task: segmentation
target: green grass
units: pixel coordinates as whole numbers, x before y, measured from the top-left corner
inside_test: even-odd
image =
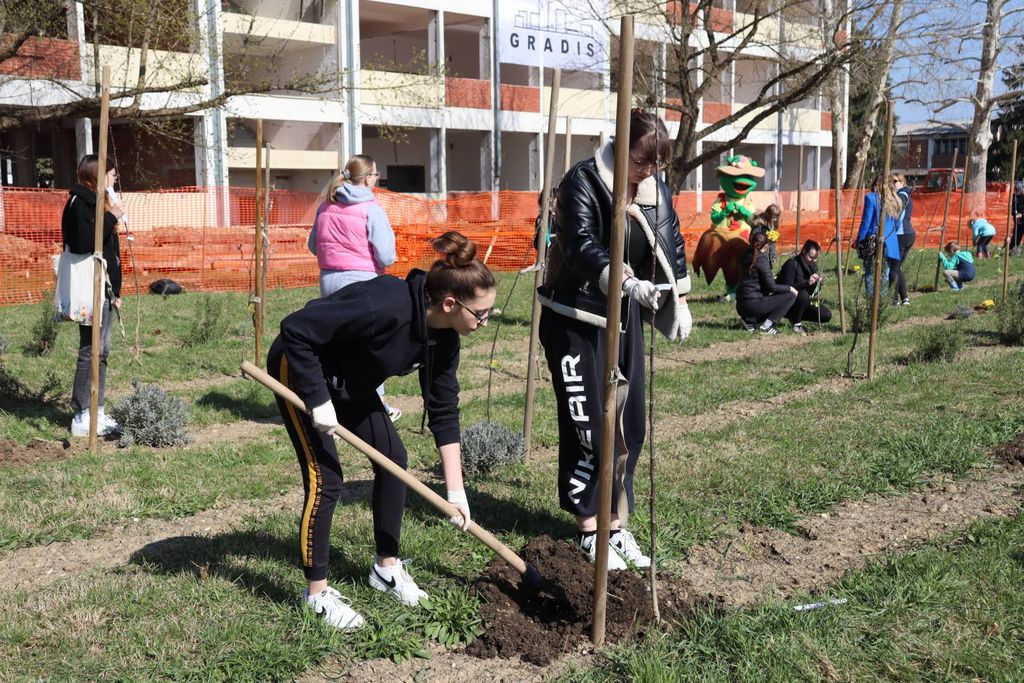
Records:
[[[1024,649],[1024,598],[1019,588],[1024,578],[1024,518],[979,523],[951,537],[905,555],[889,557],[844,577],[823,595],[797,595],[787,604],[771,601],[756,608],[721,614],[705,609],[676,633],[613,649],[597,667],[565,676],[566,683],[591,683],[629,680],[644,683],[668,681],[750,681],[883,680],[892,681],[955,680],[1018,681],[1024,673],[1018,654]],[[831,598],[847,598],[848,604],[805,613],[794,612],[791,605]]]

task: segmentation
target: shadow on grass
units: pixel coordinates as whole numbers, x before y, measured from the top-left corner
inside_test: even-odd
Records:
[[[196,401],[196,405],[216,410],[223,410],[228,412],[238,419],[251,419],[268,418],[280,415],[276,406],[272,401],[261,400],[250,397],[237,397],[224,392],[215,390],[205,394]]]

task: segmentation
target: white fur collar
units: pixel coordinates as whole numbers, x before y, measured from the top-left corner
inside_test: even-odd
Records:
[[[614,176],[614,154],[613,139],[610,139],[601,147],[597,151],[594,157],[599,175],[609,191],[613,190]],[[642,181],[638,186],[637,193],[634,199],[634,203],[644,206],[654,206],[657,201],[657,183],[655,175]]]

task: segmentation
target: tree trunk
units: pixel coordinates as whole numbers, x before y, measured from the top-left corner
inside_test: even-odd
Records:
[[[888,28],[882,48],[882,59],[877,64],[877,72],[875,80],[872,84],[874,93],[867,115],[867,120],[861,136],[855,147],[854,161],[847,176],[845,187],[849,187],[850,179],[863,177],[867,166],[869,152],[876,125],[877,119],[886,95],[886,85],[893,60],[897,30],[902,19],[904,4],[904,0],[894,0]]]
[[[979,74],[976,90],[973,100],[974,112],[968,144],[969,170],[970,176],[964,180],[967,193],[983,193],[986,186],[988,150],[992,142],[992,136],[990,120],[995,101],[993,97],[993,87],[1000,37],[1000,28],[1005,0],[988,0],[986,21],[983,31],[983,38]]]

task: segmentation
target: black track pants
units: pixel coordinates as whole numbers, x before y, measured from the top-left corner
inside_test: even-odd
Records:
[[[327,578],[330,544],[330,533],[334,510],[340,496],[343,476],[334,438],[315,429],[309,416],[278,397],[277,403],[297,455],[305,494],[300,527],[300,557],[305,576],[309,582]],[[340,423],[404,469],[407,465],[407,453],[377,394],[358,400],[342,400],[332,393],[332,399]],[[398,556],[400,533],[406,497],[406,486],[396,478],[373,466],[375,475],[371,502],[376,550],[380,556]],[[268,373],[289,387],[287,361],[283,354],[272,349],[268,362]]]
[[[826,323],[830,321],[832,317],[832,312],[823,304],[819,307],[810,304],[810,294],[805,290],[799,290],[795,301],[785,316],[793,324],[804,322],[815,322]]]
[[[786,292],[750,299],[738,299],[736,305],[737,312],[740,317],[756,325],[760,325],[766,320],[770,320],[777,325],[796,302],[797,296],[791,292]]]
[[[605,329],[564,316],[544,307],[540,321],[540,338],[551,374],[556,398],[559,435],[559,462],[558,491],[560,508],[580,517],[595,516],[598,511],[598,459],[601,451],[603,409],[605,384],[602,380],[605,351]],[[625,451],[621,459],[614,463],[612,501],[612,512],[619,510],[617,503],[621,499],[631,513],[634,505],[633,476],[645,439],[645,394],[644,343],[639,306],[630,300],[625,322],[625,333],[620,336],[619,370],[628,382],[628,390],[619,424]],[[619,486],[621,468],[622,482]]]

